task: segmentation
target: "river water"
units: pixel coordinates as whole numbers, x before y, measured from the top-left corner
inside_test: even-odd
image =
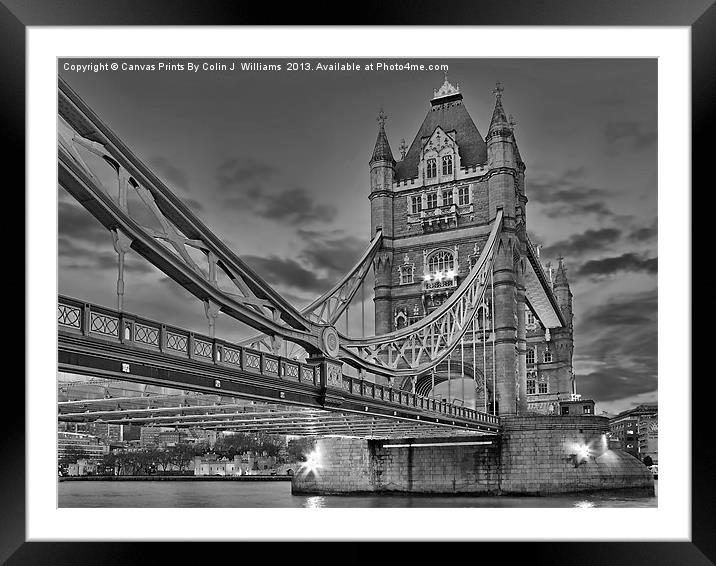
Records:
[[[568,507],[657,507],[657,497],[627,490],[574,494],[544,497],[426,496],[398,495],[315,496],[291,495],[291,481],[244,482],[240,481],[67,481],[58,483],[58,507],[167,507],[292,508],[358,508],[485,507],[561,508]]]

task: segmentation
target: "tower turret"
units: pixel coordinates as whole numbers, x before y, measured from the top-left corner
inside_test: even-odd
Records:
[[[392,239],[394,234],[393,217],[393,183],[395,172],[395,162],[385,130],[386,115],[381,108],[377,118],[379,129],[373,153],[369,163],[370,167],[371,237],[375,234],[376,230],[381,230],[385,239]],[[391,271],[393,262],[392,253],[392,242],[389,246],[384,243],[383,248],[375,257],[375,328],[376,334],[383,334],[391,331]]]
[[[576,385],[573,370],[573,350],[574,346],[573,333],[573,324],[572,295],[564,263],[564,259],[560,257],[553,284],[553,290],[567,325],[554,331],[554,342],[557,349],[557,359],[561,367],[559,373],[560,392],[567,392],[576,393]]]
[[[572,300],[573,297],[567,276],[564,264],[564,258],[560,257],[558,267],[554,278],[553,287],[554,293],[569,328],[571,330],[573,321]]]
[[[503,87],[499,81],[493,91],[496,99],[492,118],[486,138],[487,148],[487,163],[489,172],[488,189],[490,218],[494,218],[498,208],[502,208],[506,221],[513,221],[517,217],[516,210],[517,203],[518,169],[512,126],[504,110],[502,103],[502,97]]]
[[[371,204],[372,229],[371,238],[377,229],[382,229],[385,236],[392,236],[393,231],[392,220],[392,186],[395,173],[395,162],[385,130],[386,115],[381,108],[377,118],[379,129],[373,153],[369,163],[370,167],[370,174],[371,192],[370,196]]]

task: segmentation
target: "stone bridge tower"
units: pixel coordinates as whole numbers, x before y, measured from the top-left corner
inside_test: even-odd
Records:
[[[411,144],[401,143],[399,161],[394,158],[386,132],[386,116],[381,109],[378,117],[379,131],[370,162],[371,237],[379,228],[383,234],[383,246],[374,260],[375,282],[375,326],[377,334],[388,333],[416,322],[439,307],[458,287],[478,259],[499,209],[503,211],[503,229],[497,248],[494,269],[494,306],[489,296],[484,329],[481,319],[476,329],[474,350],[470,330],[466,335],[469,372],[464,375],[475,387],[475,404],[479,409],[486,403],[500,414],[525,414],[528,410],[528,362],[535,361],[528,354],[527,318],[543,331],[541,338],[550,339],[547,329],[555,326],[553,319],[544,325],[525,295],[541,279],[544,288],[542,302],[551,303],[556,310],[566,304],[565,291],[560,290],[560,306],[537,261],[527,238],[526,224],[525,165],[520,155],[514,133],[514,122],[506,116],[502,103],[502,86],[497,83],[493,115],[484,138],[467,112],[459,86],[451,84],[446,78],[441,87],[433,92],[429,110]],[[440,364],[435,375],[423,375],[398,385],[425,394],[447,379],[446,364]],[[566,356],[566,340],[571,340],[571,325],[559,336]],[[553,374],[548,379],[563,383],[564,376]],[[562,370],[571,376],[571,348],[568,367]],[[490,340],[483,352],[482,333]],[[454,366],[450,373],[452,379],[464,377],[455,373]],[[530,348],[536,348],[534,335],[530,340]],[[491,385],[494,365],[496,387]],[[570,314],[571,321],[571,294],[568,289]]]

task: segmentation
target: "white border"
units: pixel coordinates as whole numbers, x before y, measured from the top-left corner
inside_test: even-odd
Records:
[[[690,304],[690,28],[549,28],[545,27],[453,28],[196,28],[140,27],[64,28],[32,27],[27,29],[27,165],[28,245],[27,278],[29,289],[27,337],[27,540],[258,540],[387,539],[410,540],[690,540]],[[55,289],[51,282],[57,260],[56,179],[56,57],[235,57],[239,54],[244,57],[276,56],[357,57],[389,58],[387,54],[409,57],[658,57],[659,97],[659,218],[669,218],[659,224],[659,296],[670,298],[659,302],[660,481],[658,509],[57,509],[54,459],[56,438],[55,401],[56,360],[50,353],[56,344]]]

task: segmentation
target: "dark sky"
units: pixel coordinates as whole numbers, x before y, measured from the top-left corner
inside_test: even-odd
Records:
[[[357,258],[370,238],[368,163],[377,133],[376,115],[381,106],[389,116],[386,128],[395,156],[402,137],[410,144],[428,109],[433,90],[443,83],[442,71],[272,72],[109,71],[93,73],[63,71],[59,72],[138,156],[176,192],[213,231],[298,307],[327,289]],[[535,243],[543,243],[542,259],[564,256],[574,295],[575,327],[575,364],[578,392],[598,401],[597,411],[616,412],[657,397],[657,63],[651,59],[443,59],[421,62],[449,64],[449,80],[460,85],[466,107],[484,137],[495,101],[491,92],[498,79],[504,84],[503,105],[517,122],[516,137],[527,167],[528,227]],[[117,263],[108,232],[59,188],[59,292],[114,307]],[[126,279],[125,310],[205,333],[204,306],[142,259],[129,255]],[[218,335],[230,339],[247,334],[232,320],[221,320]],[[354,59],[361,65],[374,60]]]

